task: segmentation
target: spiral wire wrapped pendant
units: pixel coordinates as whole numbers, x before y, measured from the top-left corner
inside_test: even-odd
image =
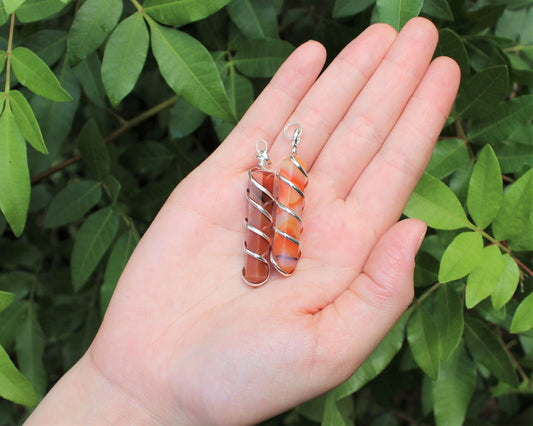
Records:
[[[298,261],[301,255],[300,244],[300,237],[303,230],[303,222],[301,218],[305,200],[304,190],[308,182],[305,162],[296,156],[297,147],[300,141],[302,130],[299,124],[295,123],[291,123],[284,129],[284,133],[287,137],[286,131],[289,127],[296,124],[297,128],[291,138],[293,140],[292,155],[283,161],[277,176],[275,192],[276,205],[274,223],[274,235],[270,259],[273,266],[284,276],[289,276],[294,273]]]
[[[246,234],[244,245],[244,251],[246,256],[245,265],[242,270],[242,277],[245,283],[254,287],[258,287],[266,283],[270,276],[270,266],[268,261],[272,243],[271,239],[273,222],[273,211],[275,202],[273,192],[275,174],[266,168],[269,162],[265,140],[259,140],[257,146],[259,165],[250,169],[248,173],[249,185],[246,192],[248,204],[248,216],[245,220]]]

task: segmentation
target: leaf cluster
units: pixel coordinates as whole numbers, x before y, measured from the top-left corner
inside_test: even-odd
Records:
[[[533,362],[533,0],[124,0],[0,0],[0,154],[0,398],[0,424],[18,424],[57,379],[84,353],[97,330],[120,275],[138,240],[174,187],[224,139],[293,48],[310,38],[324,43],[331,60],[343,46],[373,22],[385,22],[399,29],[412,17],[422,14],[439,27],[440,37],[436,55],[452,56],[462,68],[460,91],[427,169],[403,213],[425,220],[430,228],[418,256],[415,275],[416,297],[410,308],[355,374],[341,386],[266,423],[271,425],[432,424],[532,424]]]

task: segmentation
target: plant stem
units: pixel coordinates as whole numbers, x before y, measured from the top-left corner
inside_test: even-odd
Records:
[[[7,49],[6,54],[7,58],[6,65],[6,72],[5,93],[7,94],[10,89],[10,70],[11,72],[10,60],[12,49],[12,45],[14,26],[15,17],[15,13],[11,13],[11,19],[9,33]],[[6,102],[8,102],[8,98],[6,98]]]
[[[519,44],[514,46],[508,47],[503,49],[504,52],[509,52],[516,53],[533,47],[530,45],[521,45]]]
[[[107,143],[111,142],[123,133],[139,124],[147,119],[172,106],[177,100],[179,96],[176,95],[168,99],[126,122],[116,130],[105,137],[103,142]],[[76,155],[38,174],[31,179],[32,185],[40,182],[46,178],[67,167],[75,163],[81,159],[81,155]]]
[[[138,2],[137,0],[131,0],[131,1],[140,13],[144,13],[144,11],[142,7]]]
[[[464,130],[461,120],[457,116],[455,104],[454,104],[452,108],[452,113],[454,117],[454,122],[456,130],[458,137],[464,141],[467,148],[469,152],[469,155],[472,160],[475,160],[475,155],[469,142],[465,131]]]
[[[438,282],[435,284],[429,289],[420,296],[416,301],[418,303],[420,303],[427,298],[431,294],[439,288],[442,283],[440,282]]]
[[[76,16],[78,12],[81,5],[81,0],[77,0],[74,12],[74,16]]]
[[[496,245],[514,259],[517,264],[521,267],[531,276],[533,276],[533,271],[526,266],[525,264],[515,257],[510,249],[504,244],[500,241],[497,240],[488,233],[472,224],[469,225],[470,229],[481,234],[485,238],[491,242],[491,243]]]
[[[532,388],[532,384],[531,381],[528,376],[524,371],[519,363],[513,355],[503,340],[501,335],[501,331],[500,328],[497,328],[497,333],[496,334],[499,341],[505,351],[511,360],[513,364],[517,370],[522,379],[526,384],[528,388]]]

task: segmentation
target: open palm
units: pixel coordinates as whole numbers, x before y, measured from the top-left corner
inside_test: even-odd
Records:
[[[384,24],[373,25],[343,50],[317,80],[325,59],[323,47],[314,41],[304,44],[291,55],[224,144],[177,187],[141,241],[122,276],[99,333],[82,362],[89,363],[95,371],[158,421],[169,424],[248,424],[264,419],[324,392],[346,380],[377,345],[411,301],[414,257],[425,231],[424,223],[414,220],[397,221],[430,156],[435,141],[447,117],[458,86],[459,74],[456,64],[448,58],[431,59],[437,42],[437,31],[429,21],[415,17],[399,34]],[[255,142],[262,137],[268,141],[274,170],[290,152],[290,143],[280,133],[287,122],[298,121],[304,130],[298,152],[309,168],[301,257],[295,275],[285,279],[273,271],[269,283],[255,290],[241,281],[246,203],[247,169],[255,165]]]

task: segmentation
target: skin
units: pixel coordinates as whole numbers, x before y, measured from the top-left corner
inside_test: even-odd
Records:
[[[229,425],[252,424],[275,415],[339,385],[353,374],[406,309],[413,297],[414,258],[425,233],[425,223],[412,219],[397,221],[425,167],[454,100],[460,79],[458,66],[450,58],[431,59],[439,37],[436,28],[426,19],[416,18],[408,22],[399,34],[385,24],[374,24],[348,45],[320,76],[326,55],[322,45],[310,40],[291,55],[225,142],[175,189],[140,242],[123,273],[100,330],[86,355],[58,382],[28,420],[28,424],[159,424]],[[261,138],[269,140],[273,171],[290,153],[290,144],[281,133],[286,123],[296,120],[304,130],[298,153],[308,165],[309,173],[302,239],[302,255],[295,274],[287,279],[273,272],[268,284],[258,289],[248,288],[241,279],[247,170],[255,165],[255,141]]]

